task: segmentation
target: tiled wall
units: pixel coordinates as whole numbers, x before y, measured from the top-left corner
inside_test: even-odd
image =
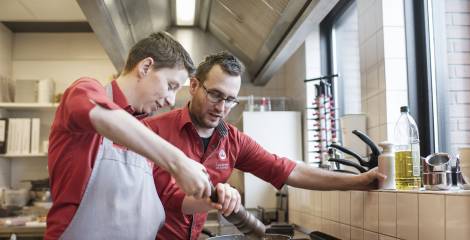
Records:
[[[342,239],[362,240],[377,239],[402,239],[437,240],[470,239],[470,192],[448,192],[444,193],[430,192],[425,193],[380,191],[367,192],[359,191],[311,191],[293,188],[289,188],[289,221],[311,230],[321,231]]]
[[[447,52],[448,71],[449,83],[449,91],[448,98],[449,104],[450,132],[449,143],[452,147],[454,152],[458,146],[466,145],[470,145],[470,66],[470,1],[445,0],[445,5]]]
[[[399,113],[399,106],[407,104],[406,48],[405,49],[404,21],[403,0],[357,0],[358,11],[359,37],[361,72],[362,109],[368,116],[368,133],[372,139],[378,142],[385,140],[392,140],[394,125],[398,119]]]

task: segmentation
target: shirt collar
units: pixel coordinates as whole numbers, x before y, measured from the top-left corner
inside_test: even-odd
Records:
[[[193,124],[191,118],[189,110],[189,104],[190,102],[189,101],[183,109],[182,108],[182,113],[181,117],[179,121],[178,127],[180,131],[187,125],[189,124]],[[224,137],[228,135],[228,127],[224,120],[221,120],[218,125],[215,129],[219,134],[220,136]]]
[[[116,80],[113,80],[111,83],[113,95],[113,101],[120,107],[135,117],[139,119],[141,119],[146,117],[149,115],[146,113],[140,113],[135,110],[128,102],[127,99],[122,91],[119,87]]]

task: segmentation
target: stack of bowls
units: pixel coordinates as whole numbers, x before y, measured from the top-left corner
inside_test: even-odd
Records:
[[[452,186],[452,177],[451,166],[450,162],[451,158],[448,153],[434,153],[425,158],[423,165],[423,184],[426,190],[449,190]]]

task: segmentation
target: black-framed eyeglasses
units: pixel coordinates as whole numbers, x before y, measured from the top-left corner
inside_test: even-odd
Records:
[[[217,91],[209,90],[201,83],[202,88],[203,88],[206,93],[206,96],[209,101],[213,103],[219,103],[223,101],[224,101],[224,107],[227,108],[232,108],[236,106],[239,102],[236,98],[230,97],[224,97],[223,94]]]

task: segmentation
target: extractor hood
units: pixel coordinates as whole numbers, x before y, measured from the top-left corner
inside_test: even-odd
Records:
[[[227,50],[235,55],[243,62],[245,69],[244,81],[250,81],[257,85],[263,85],[267,83],[279,68],[300,45],[307,36],[316,20],[322,19],[327,13],[337,1],[319,0],[196,0],[196,20],[194,26],[177,26],[175,19],[175,0],[77,0],[77,1],[98,38],[117,70],[121,70],[125,63],[129,49],[139,40],[154,32],[162,30],[170,32],[187,49],[196,64],[203,60],[204,56],[222,50]]]

